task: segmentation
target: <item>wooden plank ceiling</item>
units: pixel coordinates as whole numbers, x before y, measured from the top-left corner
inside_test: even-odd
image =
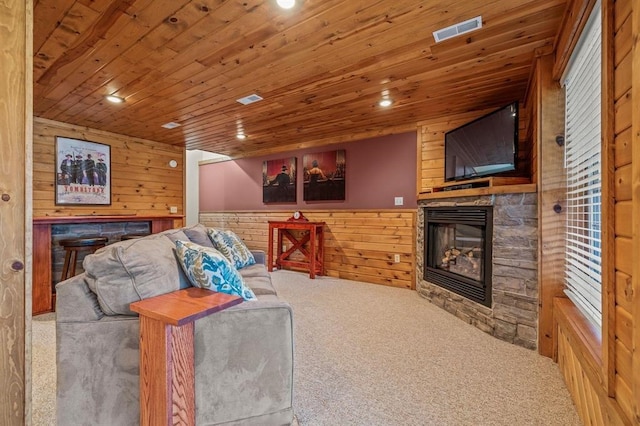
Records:
[[[270,0],[34,0],[34,113],[40,117],[236,157],[415,130],[417,121],[489,107],[498,107],[523,98],[535,55],[552,51],[567,0],[303,0],[298,0],[295,8],[286,12]],[[432,31],[481,15],[484,28],[435,45]],[[265,100],[244,107],[235,100],[256,93]],[[395,103],[385,110],[377,104],[385,90]],[[125,104],[113,105],[103,98],[110,93],[125,98]],[[241,142],[234,137],[240,126],[249,137]],[[160,127],[169,121],[182,124],[172,131]]]

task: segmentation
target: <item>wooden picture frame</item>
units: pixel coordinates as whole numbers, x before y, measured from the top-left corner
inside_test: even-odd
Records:
[[[54,180],[56,205],[111,205],[111,172],[110,149],[109,145],[83,140],[59,136],[56,136],[55,149],[55,167]]]

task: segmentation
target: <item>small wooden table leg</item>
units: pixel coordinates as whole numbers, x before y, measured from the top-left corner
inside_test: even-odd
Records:
[[[144,316],[140,316],[140,354],[141,358],[140,371],[140,425],[195,425],[195,390],[194,383],[195,374],[193,345],[194,333],[194,322],[179,326],[175,326]]]
[[[316,250],[316,228],[310,230],[310,255],[309,253],[310,261],[310,278],[315,280],[316,270],[317,257]]]

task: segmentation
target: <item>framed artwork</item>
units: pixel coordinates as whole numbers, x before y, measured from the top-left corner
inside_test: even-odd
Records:
[[[296,156],[282,159],[264,161],[262,173],[263,181],[263,203],[296,203]]]
[[[111,205],[111,179],[110,146],[105,144],[70,138],[57,136],[55,150],[55,205]]]
[[[325,201],[329,200],[344,201],[345,197],[346,161],[345,150],[336,150],[324,152],[303,155],[304,190],[303,192],[305,201]]]

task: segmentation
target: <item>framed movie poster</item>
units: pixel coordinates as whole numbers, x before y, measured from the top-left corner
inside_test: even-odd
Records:
[[[55,205],[111,205],[111,179],[110,146],[105,144],[58,136],[56,140],[55,155],[55,184],[56,190]]]
[[[262,174],[263,180],[263,203],[296,203],[296,156],[282,159],[264,161]]]
[[[344,201],[345,197],[346,161],[345,150],[336,150],[324,152],[303,155],[304,189],[304,201],[325,201],[329,200]]]

